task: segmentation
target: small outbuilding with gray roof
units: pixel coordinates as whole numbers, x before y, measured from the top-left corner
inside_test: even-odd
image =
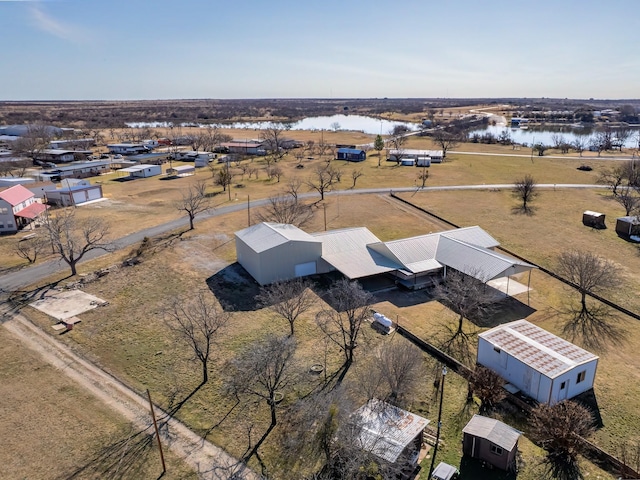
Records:
[[[479,334],[478,342],[477,363],[490,369],[528,396],[542,403],[554,404],[576,396],[593,388],[598,360],[597,356],[529,322],[525,320],[519,320],[498,326]]]
[[[507,471],[515,470],[518,442],[521,432],[497,420],[475,414],[463,429],[463,454],[487,462],[495,467]]]

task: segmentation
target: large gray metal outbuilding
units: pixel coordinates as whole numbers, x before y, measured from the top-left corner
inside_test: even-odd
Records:
[[[322,254],[322,241],[292,225],[262,222],[235,233],[237,260],[253,277],[259,284],[264,285],[280,280],[285,280],[317,273],[317,262]]]

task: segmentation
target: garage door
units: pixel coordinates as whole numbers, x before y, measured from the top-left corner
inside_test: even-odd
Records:
[[[316,273],[316,262],[309,262],[307,263],[299,264],[295,265],[295,276],[298,277],[304,276],[311,275]]]
[[[85,202],[87,200],[86,195],[84,191],[80,191],[82,192],[74,192],[73,194],[73,198],[74,204],[77,204]]]
[[[88,190],[88,199],[91,200],[95,200],[101,198],[101,193],[99,188],[95,188],[95,189]]]

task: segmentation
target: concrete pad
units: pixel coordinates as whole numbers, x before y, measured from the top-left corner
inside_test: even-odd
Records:
[[[30,304],[30,306],[54,318],[59,321],[65,321],[65,320],[92,309],[105,303],[102,299],[78,290],[67,290],[61,291],[55,290],[51,290],[45,293],[44,297]]]
[[[501,292],[506,295],[513,296],[523,293],[525,293],[530,290],[527,286],[507,277],[496,279],[487,282],[487,285]]]

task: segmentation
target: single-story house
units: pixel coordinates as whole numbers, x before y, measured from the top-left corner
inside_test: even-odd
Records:
[[[34,194],[22,185],[15,185],[0,191],[0,233],[15,233],[20,229],[28,225],[46,211],[48,207],[37,201]]]
[[[109,153],[113,154],[132,155],[146,153],[152,151],[153,147],[150,145],[142,143],[120,143],[118,144],[111,144],[107,145]]]
[[[475,414],[463,429],[463,454],[486,462],[497,468],[506,471],[514,471],[516,467],[516,458],[518,447],[518,442],[521,432],[506,424],[497,420]]]
[[[506,381],[524,394],[542,403],[554,404],[576,396],[593,388],[598,361],[597,356],[525,320],[518,320],[510,323],[502,324],[478,335],[477,363],[491,369]]]
[[[54,149],[44,149],[33,154],[32,157],[35,162],[69,163],[78,160],[83,160],[93,153],[89,150],[84,150],[80,151],[76,150]]]
[[[136,165],[120,169],[115,172],[120,173],[126,173],[129,177],[136,178],[143,178],[155,176],[162,174],[162,167],[159,165]]]
[[[583,225],[598,229],[606,229],[605,218],[605,214],[588,210],[583,212],[582,221]]]
[[[212,159],[217,157],[217,155],[213,153],[209,152],[193,151],[188,151],[184,152],[177,152],[177,159],[184,161],[193,161],[195,167],[202,167],[206,166],[210,163]]]
[[[362,449],[391,464],[399,464],[417,467],[419,454],[423,441],[423,432],[429,423],[428,419],[374,398],[370,400],[352,414],[351,419],[359,428],[359,444]]]
[[[292,225],[267,223],[263,222],[244,229],[235,233],[237,260],[260,285],[272,283],[279,280],[285,280],[317,273],[317,264],[322,254],[322,242]]]
[[[616,223],[615,229],[618,234],[624,237],[640,236],[640,217],[634,216],[626,216],[617,218]]]
[[[363,149],[347,148],[339,148],[336,152],[336,159],[341,160],[353,161],[358,162],[366,160],[366,153]]]
[[[95,146],[95,138],[83,138],[81,139],[73,139],[53,140],[49,142],[49,148],[54,149],[59,149],[70,148],[74,149],[79,148],[87,148]]]
[[[35,183],[35,179],[27,177],[0,177],[0,188],[13,186],[17,185],[21,185],[25,186],[28,184]]]
[[[485,282],[531,271],[535,266],[492,250],[500,243],[479,227],[469,227],[387,242],[380,241],[374,234],[364,227],[350,228],[309,234],[292,225],[262,223],[236,233],[236,246],[239,262],[261,284],[319,273],[339,272],[351,280],[383,274],[390,274],[397,283],[411,289],[418,289],[434,285],[447,275],[447,269],[451,268]],[[318,246],[308,247],[304,257],[306,266],[302,268],[300,258],[282,255],[276,250],[262,248],[263,243],[268,243],[274,229],[299,241],[318,242]],[[263,269],[276,268],[274,275],[261,270],[258,278],[254,273],[259,262]],[[244,242],[242,237],[251,231],[251,243]],[[247,256],[247,249],[252,250],[252,257]]]
[[[101,185],[92,185],[81,184],[77,185],[72,185],[53,190],[47,192],[47,199],[48,203],[64,206],[78,206],[90,201],[97,200],[103,198],[102,187]]]
[[[166,169],[166,175],[169,176],[179,177],[190,176],[195,174],[195,167],[190,165],[183,165],[181,166],[177,166],[170,168]]]
[[[92,160],[94,161],[80,162],[75,162],[71,164],[63,166],[59,166],[53,169],[42,171],[38,175],[43,181],[51,180],[55,181],[65,178],[85,178],[99,175],[103,173],[107,173],[111,171],[111,160]]]
[[[265,153],[265,149],[264,142],[252,140],[243,141],[241,140],[233,140],[235,141],[221,143],[220,146],[225,151],[229,153],[236,153],[248,155],[260,155]]]

